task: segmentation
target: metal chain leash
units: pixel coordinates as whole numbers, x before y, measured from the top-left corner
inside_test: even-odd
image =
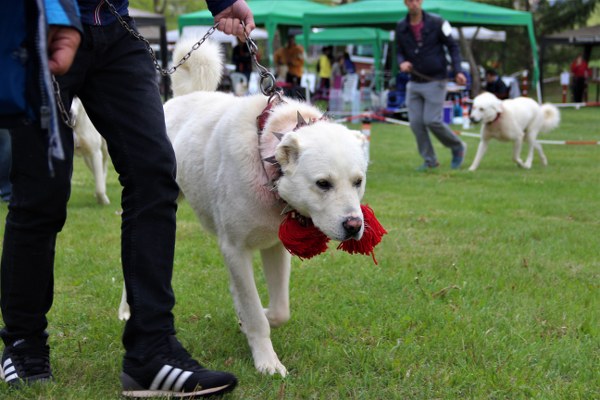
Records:
[[[241,22],[244,28],[244,33],[246,41],[246,44],[251,55],[253,61],[257,68],[260,78],[259,86],[261,91],[265,96],[269,97],[270,102],[276,95],[281,102],[282,89],[276,85],[276,79],[273,73],[267,68],[260,64],[257,58],[258,51],[258,47],[245,30],[245,23]]]
[[[163,76],[171,75],[190,58],[192,53],[195,51],[216,31],[219,24],[217,23],[210,28],[201,39],[197,41],[178,63],[168,69],[162,68],[148,40],[129,26],[109,0],[104,0],[110,10],[122,27],[128,31],[135,38],[145,43],[147,49],[152,59],[156,69]],[[258,47],[254,41],[249,36],[245,30],[245,24],[242,22],[247,45],[252,57],[254,63],[259,71],[260,81],[260,90],[264,95],[269,97],[269,102],[276,96],[281,100],[282,90],[276,86],[276,80],[273,74],[265,67],[260,64],[257,59]],[[64,123],[73,129],[74,123],[62,100],[60,93],[60,87],[54,76],[52,75],[53,84],[58,107]]]
[[[58,108],[62,119],[64,123],[68,126],[73,129],[75,125],[74,119],[70,112],[66,110],[66,108],[62,100],[61,94],[60,87],[54,75],[51,75],[54,92],[55,97]]]
[[[218,23],[212,26],[199,41],[195,43],[192,47],[177,64],[168,69],[162,68],[157,58],[155,53],[147,39],[130,27],[128,23],[121,16],[111,2],[104,0],[112,14],[113,14],[122,27],[128,31],[132,36],[141,41],[144,42],[151,57],[155,65],[156,70],[164,76],[171,75],[190,58],[192,53],[200,47],[208,38],[211,35],[215,32],[218,26]]]

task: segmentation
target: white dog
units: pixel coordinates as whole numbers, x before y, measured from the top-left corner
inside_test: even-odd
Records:
[[[310,218],[323,233],[333,240],[361,239],[364,229],[363,217],[360,202],[365,190],[367,162],[363,149],[364,137],[359,133],[323,118],[323,113],[311,105],[286,98],[270,103],[264,95],[240,97],[213,91],[217,86],[222,60],[219,48],[208,40],[173,77],[174,98],[165,104],[167,130],[176,154],[178,172],[177,180],[183,193],[205,228],[215,233],[230,274],[230,288],[238,316],[252,352],[255,366],[262,373],[287,375],[287,371],[275,352],[270,337],[270,327],[278,327],[290,318],[289,298],[290,254],[277,237],[284,210],[293,209],[303,216]],[[253,276],[252,253],[260,250],[269,294],[268,308],[263,308]],[[191,48],[192,42],[179,44],[173,59],[179,59],[182,51]],[[120,317],[127,316],[126,304],[121,304]],[[260,114],[260,125],[257,129],[257,118]]]
[[[75,97],[71,107],[71,115],[74,122],[73,132],[74,136],[75,154],[83,157],[86,164],[93,174],[95,183],[95,195],[98,203],[104,205],[111,204],[106,192],[106,184],[107,170],[109,158],[106,142],[93,125],[86,112],[79,98]]]
[[[474,98],[470,119],[475,123],[482,122],[481,135],[481,140],[474,160],[468,171],[475,171],[478,167],[491,139],[514,142],[513,159],[519,166],[527,169],[531,168],[535,148],[538,152],[543,165],[547,165],[547,159],[537,138],[539,132],[548,132],[557,127],[560,121],[560,115],[558,110],[555,106],[548,104],[540,105],[530,98],[520,97],[502,101],[491,93],[485,92]],[[521,158],[521,152],[523,141],[527,142],[529,146],[528,154],[525,163]]]

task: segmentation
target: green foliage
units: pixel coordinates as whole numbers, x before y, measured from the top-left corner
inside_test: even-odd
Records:
[[[204,232],[185,201],[179,208],[174,286],[178,301],[175,310],[178,335],[189,350],[209,367],[230,370],[238,376],[240,385],[227,399],[600,399],[600,261],[597,248],[600,229],[600,200],[598,193],[600,146],[544,146],[550,165],[542,168],[537,157],[531,170],[518,169],[511,161],[512,145],[494,141],[477,172],[449,170],[450,153],[434,141],[442,166],[431,174],[413,171],[420,162],[413,136],[407,127],[373,123],[370,167],[365,202],[371,206],[389,233],[375,250],[378,266],[369,257],[347,254],[332,247],[324,254],[308,261],[293,260],[291,286],[292,319],[283,327],[271,330],[274,346],[291,375],[285,379],[257,374],[244,335],[240,332],[228,288],[228,276],[213,237]],[[76,158],[68,220],[57,241],[54,304],[48,319],[56,383],[17,391],[0,384],[0,399],[89,400],[121,399],[118,377],[123,353],[120,338],[123,327],[116,314],[121,294],[119,184],[113,170],[107,186],[112,205],[103,208],[94,202],[92,177],[81,159]],[[596,108],[563,109],[560,129],[540,139],[600,140],[600,114]],[[265,303],[268,299],[257,256],[256,279]],[[472,160],[479,140],[465,136],[468,145],[467,164]],[[0,218],[4,219],[7,205],[0,207]]]

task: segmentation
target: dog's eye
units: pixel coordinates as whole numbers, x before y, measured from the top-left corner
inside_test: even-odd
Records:
[[[317,187],[318,187],[323,190],[328,190],[332,188],[332,184],[328,181],[324,179],[321,179],[316,182]]]
[[[362,179],[360,178],[358,179],[354,182],[354,186],[358,188],[361,187],[362,183]]]

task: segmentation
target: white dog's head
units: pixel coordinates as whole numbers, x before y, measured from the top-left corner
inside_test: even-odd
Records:
[[[327,121],[317,121],[285,134],[277,148],[275,156],[281,167],[283,174],[277,184],[278,193],[287,203],[305,217],[310,217],[318,228],[331,239],[339,241],[350,239],[360,240],[364,231],[364,225],[360,202],[365,192],[367,161],[363,148],[364,138],[360,132],[350,130],[344,126]]]
[[[475,97],[470,115],[471,121],[475,123],[489,123],[495,120],[503,110],[502,100],[498,99],[493,93],[485,92]]]

